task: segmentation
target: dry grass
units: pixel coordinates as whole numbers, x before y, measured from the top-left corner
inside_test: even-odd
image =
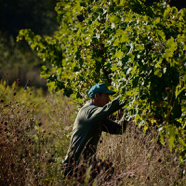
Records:
[[[74,119],[71,114],[75,114],[75,107],[69,104],[69,100],[64,98],[61,93],[44,97],[41,93],[28,89],[26,91],[15,86],[9,87],[1,84],[0,87],[0,174],[0,185],[49,185],[53,186],[62,185],[79,185],[73,178],[68,180],[64,180],[61,170],[61,163],[65,155],[68,148],[72,126]],[[115,169],[115,173],[109,181],[103,181],[104,173],[99,175],[93,185],[134,185],[138,186],[145,185],[151,186],[174,185],[178,185],[182,186],[186,185],[186,165],[180,165],[176,154],[171,154],[167,148],[158,144],[158,139],[156,131],[152,129],[147,135],[136,127],[134,123],[130,122],[124,135],[112,135],[103,133],[101,141],[98,146],[98,151],[97,156],[101,159],[106,161],[108,160],[112,162]],[[82,185],[89,185],[88,182]]]
[[[70,133],[73,119],[70,114],[74,113],[74,107],[68,103],[70,101],[64,98],[61,93],[54,95],[49,95],[45,97],[42,94],[40,90],[36,92],[30,89],[24,90],[20,89],[16,86],[10,87],[1,84],[0,89],[0,166],[0,185],[55,185],[61,178],[61,163],[66,153],[69,143]]]
[[[98,156],[107,159],[112,162],[115,168],[115,174],[109,182],[100,184],[105,185],[134,185],[138,186],[145,185],[151,186],[156,185],[156,186],[169,185],[186,185],[186,177],[185,173],[186,169],[186,165],[180,165],[176,154],[171,154],[166,146],[165,147],[161,146],[158,142],[157,132],[152,129],[148,134],[144,134],[141,130],[136,127],[134,123],[129,122],[128,127],[125,133],[121,136],[112,135],[105,134],[103,138],[103,142],[99,145]]]

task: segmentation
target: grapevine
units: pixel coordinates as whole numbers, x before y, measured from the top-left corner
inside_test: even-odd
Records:
[[[140,128],[145,132],[149,130],[151,126],[155,126],[159,132],[160,141],[163,145],[168,144],[170,151],[175,151],[179,153],[181,162],[185,159],[186,149],[185,131],[186,125],[186,45],[186,9],[182,9],[178,11],[176,7],[172,7],[163,0],[150,6],[145,6],[144,1],[134,0],[130,1],[122,0],[113,0],[109,1],[103,0],[70,0],[57,3],[56,10],[58,14],[58,20],[60,24],[59,30],[51,37],[47,36],[43,37],[36,35],[29,29],[19,31],[18,41],[24,38],[43,60],[50,62],[51,67],[42,66],[41,76],[47,79],[48,86],[50,91],[54,91],[63,90],[65,96],[72,96],[75,102],[80,103],[88,99],[87,93],[90,87],[96,83],[101,82],[105,82],[109,86],[113,87],[123,100],[127,100],[126,109],[126,119],[133,119]]]

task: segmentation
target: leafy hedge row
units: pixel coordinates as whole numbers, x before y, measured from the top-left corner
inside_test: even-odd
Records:
[[[42,67],[41,76],[47,79],[50,90],[64,90],[64,94],[68,96],[72,95],[77,102],[82,102],[82,99],[87,99],[87,90],[94,84],[100,82],[105,82],[110,85],[121,95],[123,99],[127,99],[126,112],[127,119],[135,119],[136,123],[143,128],[145,133],[149,129],[151,125],[156,125],[160,135],[160,140],[162,144],[169,143],[170,150],[176,150],[180,155],[180,160],[185,159],[186,148],[185,133],[186,120],[185,116],[186,112],[186,95],[185,91],[186,73],[186,9],[181,9],[179,12],[176,7],[171,7],[163,0],[159,3],[154,3],[152,6],[146,7],[143,1],[135,0],[128,1],[124,0],[111,0],[113,1],[99,0],[95,1],[91,0],[86,1],[70,0],[59,2],[56,7],[60,27],[53,37],[43,37],[36,35],[30,30],[21,30],[18,39],[19,41],[24,37],[28,42],[33,50],[37,51],[38,55],[43,59],[51,62],[53,68]]]

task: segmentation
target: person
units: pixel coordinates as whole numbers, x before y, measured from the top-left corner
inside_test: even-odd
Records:
[[[92,160],[88,163],[95,161],[96,155],[96,151],[99,140],[103,131],[112,134],[121,134],[126,130],[126,125],[122,117],[119,123],[115,122],[108,118],[112,114],[116,111],[120,110],[125,104],[125,102],[121,102],[119,96],[112,101],[111,101],[109,96],[115,94],[115,91],[109,90],[105,83],[100,83],[95,85],[89,90],[88,94],[90,98],[90,102],[85,104],[79,111],[75,120],[72,134],[69,147],[67,154],[63,163],[66,168],[65,175],[72,173],[72,170],[78,165],[81,160],[85,161]]]

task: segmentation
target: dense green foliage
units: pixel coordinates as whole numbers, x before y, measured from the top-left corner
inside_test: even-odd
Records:
[[[56,7],[60,28],[53,37],[43,37],[36,35],[30,30],[21,30],[18,39],[19,41],[24,37],[30,45],[32,49],[36,51],[43,60],[50,61],[52,68],[43,65],[41,76],[47,79],[48,85],[51,91],[63,89],[65,95],[69,96],[72,94],[74,99],[81,103],[82,99],[87,99],[87,90],[94,84],[100,82],[105,82],[110,85],[120,94],[122,98],[127,100],[126,111],[126,119],[135,119],[136,123],[147,132],[151,125],[155,125],[160,135],[160,140],[162,144],[168,143],[171,151],[176,150],[180,155],[180,160],[185,159],[186,145],[185,137],[186,117],[186,97],[185,93],[186,71],[186,9],[182,8],[179,12],[176,7],[170,7],[166,2],[156,3],[149,7],[145,6],[143,1],[134,0],[130,1],[123,0],[101,1],[80,1],[72,0],[59,2]]]

